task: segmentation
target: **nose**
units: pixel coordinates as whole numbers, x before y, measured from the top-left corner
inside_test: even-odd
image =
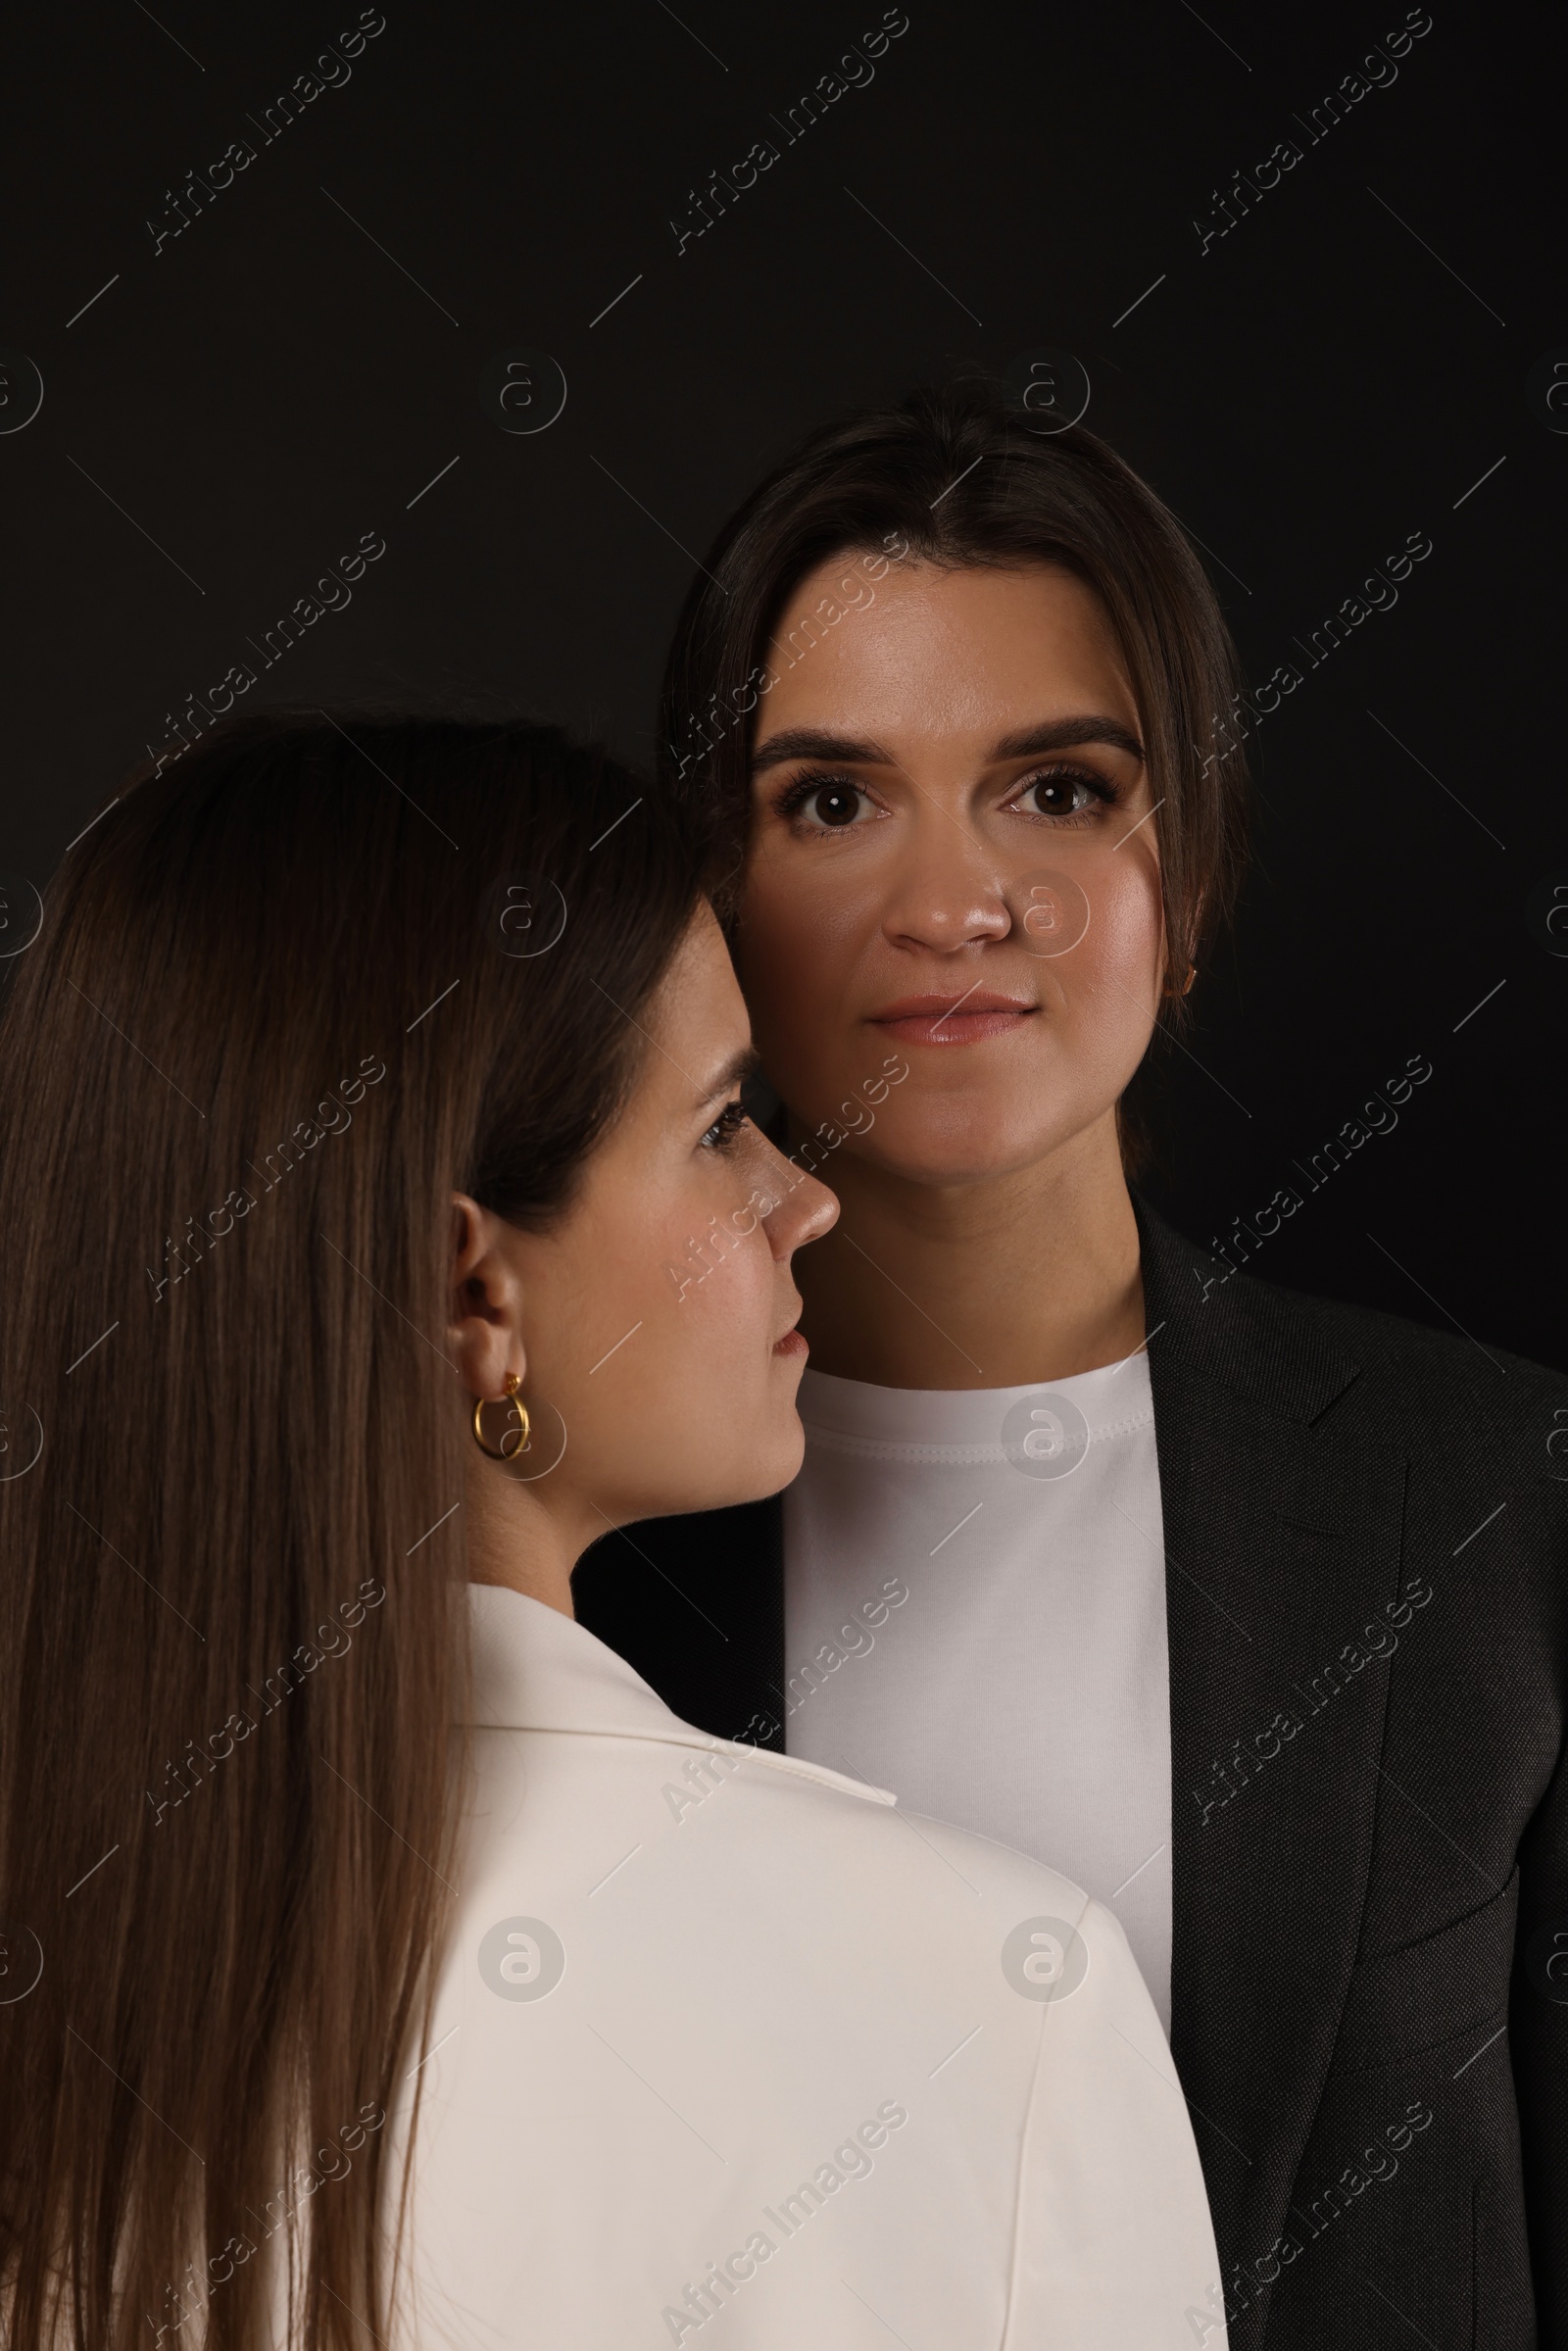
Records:
[[[840,1215],[838,1197],[817,1179],[791,1163],[766,1138],[758,1133],[762,1161],[758,1169],[760,1198],[769,1203],[760,1219],[775,1260],[787,1264],[796,1249],[825,1236]]]
[[[967,822],[934,803],[921,809],[882,918],[884,934],[894,945],[949,953],[969,944],[1004,937],[1011,928],[1011,917],[999,880]]]

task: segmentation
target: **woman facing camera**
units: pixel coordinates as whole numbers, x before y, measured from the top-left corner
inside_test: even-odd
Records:
[[[1568,1528],[1547,1442],[1568,1408],[1561,1381],[1456,1337],[1272,1288],[1247,1264],[1260,1239],[1311,1206],[1311,1174],[1208,1252],[1169,1229],[1134,1188],[1142,1142],[1128,1088],[1156,1038],[1175,1047],[1240,869],[1244,751],[1233,649],[1200,563],[1158,497],[1093,434],[1042,433],[981,387],[958,386],[816,431],[744,501],[707,553],[676,633],[663,703],[669,796],[730,828],[732,947],[791,1159],[832,1181],[843,1214],[803,1265],[805,1467],[782,1500],[608,1540],[577,1580],[581,1613],[691,1719],[887,1785],[919,1809],[1056,1863],[1117,1912],[1167,2029],[1204,2161],[1236,2343],[1381,2345],[1402,2329],[1453,2341],[1456,2312],[1500,2351],[1568,2335],[1568,1798],[1563,1757]],[[909,1595],[867,1654],[855,1602],[893,1572]],[[707,1243],[688,1265],[699,1296],[728,1278]],[[1396,1103],[1433,1075],[1419,1057],[1387,1090]],[[1324,788],[1324,822],[1353,825],[1353,810]]]
[[[230,728],[124,791],[71,852],[0,1022],[0,1078],[13,1116],[0,1172],[5,1256],[0,1615],[0,2290],[12,2351],[53,2346],[684,2343],[705,2335],[755,2351],[912,2341],[1142,2351],[1210,2323],[1215,2266],[1198,2161],[1156,2016],[1114,1918],[1049,1865],[904,1810],[880,1785],[692,1727],[572,1615],[572,1564],[607,1526],[757,1501],[801,1465],[794,1251],[828,1229],[837,1209],[743,1114],[750,1026],[706,891],[706,829],[643,802],[632,779],[546,729],[273,717]],[[861,1595],[867,1645],[910,1595],[890,1572]],[[724,1231],[723,1270],[695,1289],[670,1278],[702,1237]],[[700,1638],[712,1630],[675,1556],[662,1571]],[[768,1568],[737,1554],[737,1588]]]

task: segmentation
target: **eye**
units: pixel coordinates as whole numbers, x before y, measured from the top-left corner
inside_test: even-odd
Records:
[[[775,804],[779,814],[808,832],[843,831],[852,828],[867,814],[875,814],[875,805],[867,794],[847,776],[817,772],[801,775],[785,788]]]
[[[718,1117],[701,1139],[702,1148],[723,1151],[731,1149],[741,1129],[747,1122],[747,1113],[741,1101],[737,1099],[725,1104]]]
[[[1013,800],[1026,814],[1069,820],[1098,806],[1114,805],[1118,796],[1111,786],[1087,768],[1056,766],[1028,777],[1014,791]]]

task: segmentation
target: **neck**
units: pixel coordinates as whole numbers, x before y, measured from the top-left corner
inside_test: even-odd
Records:
[[[466,1467],[464,1515],[469,1581],[511,1588],[573,1617],[571,1572],[582,1551],[603,1528],[578,1524],[574,1513],[568,1523],[523,1482],[509,1479],[503,1469],[477,1455]]]
[[[1145,1332],[1138,1233],[1110,1114],[1041,1162],[1004,1175],[943,1186],[914,1182],[842,1150],[826,1174],[842,1200],[839,1223],[794,1263],[814,1369],[892,1388],[963,1390],[1042,1384],[1121,1360],[1140,1346]]]

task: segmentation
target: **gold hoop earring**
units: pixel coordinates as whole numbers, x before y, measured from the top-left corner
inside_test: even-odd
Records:
[[[472,1420],[473,1438],[487,1457],[498,1460],[511,1460],[527,1447],[530,1431],[530,1416],[518,1394],[521,1384],[519,1375],[510,1371],[506,1379],[506,1394],[503,1399],[476,1398]],[[489,1446],[484,1437],[481,1418],[486,1401],[501,1400],[516,1413],[516,1443],[509,1447],[506,1441],[513,1431],[510,1427],[504,1430],[498,1447]]]
[[[1175,999],[1185,998],[1190,992],[1197,978],[1197,966],[1190,961],[1185,978],[1179,988],[1174,986],[1167,981],[1163,990],[1164,995],[1168,998]]]

